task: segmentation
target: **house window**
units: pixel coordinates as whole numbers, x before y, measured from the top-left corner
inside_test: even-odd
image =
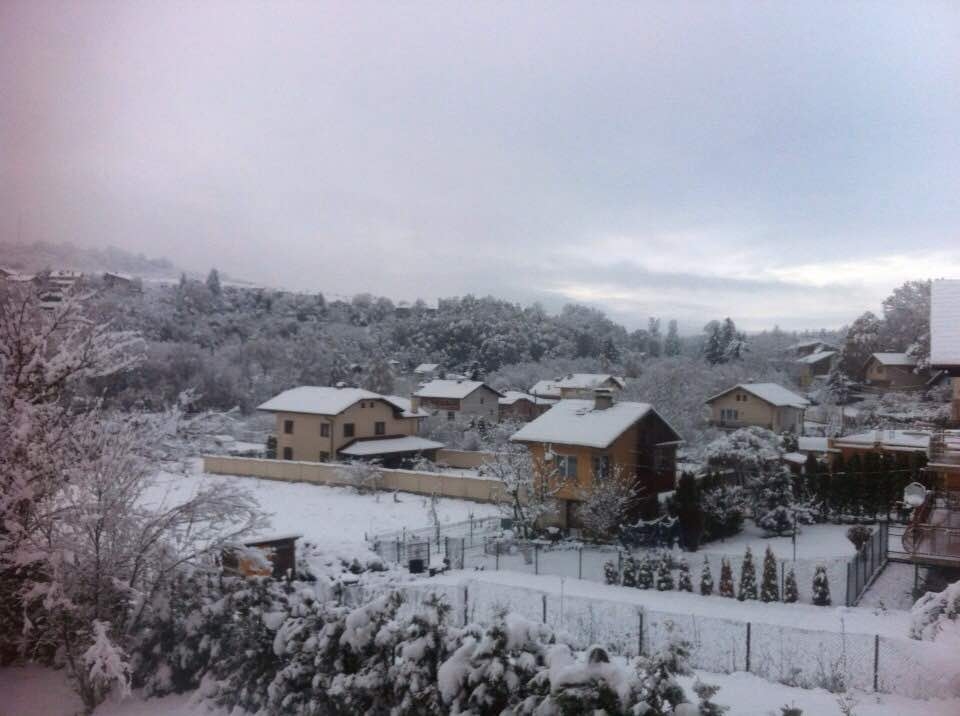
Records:
[[[721,421],[737,421],[739,416],[738,410],[734,409],[721,409]]]
[[[577,456],[556,455],[555,460],[558,473],[562,478],[577,480]]]
[[[611,468],[610,457],[607,455],[596,455],[592,457],[592,469],[595,480],[600,480],[605,478],[611,474]]]
[[[321,423],[320,428],[320,433],[321,437],[330,437],[330,423]]]
[[[293,434],[294,430],[294,420],[284,420],[284,434]]]
[[[283,447],[283,460],[293,460],[293,452],[292,447]]]
[[[385,422],[379,421],[375,423],[375,435],[380,436],[385,435]]]
[[[352,423],[345,423],[343,426],[343,436],[346,438],[350,438],[354,437],[355,431],[355,425]]]
[[[447,420],[452,422],[455,418],[455,412],[451,411],[447,411]]]

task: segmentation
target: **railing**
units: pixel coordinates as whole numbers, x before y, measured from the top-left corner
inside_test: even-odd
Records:
[[[847,565],[846,602],[848,606],[855,606],[858,602],[875,576],[882,570],[887,560],[888,553],[889,527],[887,522],[880,522],[874,530],[869,540],[861,546],[854,558]]]
[[[903,531],[902,542],[905,552],[913,559],[940,559],[960,562],[960,493],[948,491],[929,491],[921,505],[916,509],[908,527]]]

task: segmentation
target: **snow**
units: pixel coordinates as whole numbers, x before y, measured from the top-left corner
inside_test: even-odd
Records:
[[[775,383],[740,383],[709,398],[705,402],[709,403],[735,390],[739,389],[749,393],[772,405],[779,407],[785,406],[803,408],[811,404],[805,398]]]
[[[431,415],[428,411],[424,410],[413,411],[411,400],[405,397],[393,395],[387,395],[383,398],[398,407],[403,411],[403,417],[422,417],[427,418],[431,416]]]
[[[941,280],[933,281],[931,293],[930,330],[930,364],[935,367],[960,366],[960,280]]]
[[[530,393],[541,397],[560,398],[562,388],[586,390],[598,386],[610,380],[614,380],[620,388],[625,388],[625,382],[622,378],[608,374],[571,373],[567,375],[550,380],[540,380],[530,389]]]
[[[816,524],[800,526],[797,538],[797,548],[796,555],[798,560],[805,560],[839,558],[851,558],[857,553],[853,545],[845,535],[850,525]],[[776,557],[783,559],[793,559],[793,544],[791,536],[773,537],[763,537],[763,531],[748,520],[744,524],[743,532],[722,541],[714,541],[702,546],[700,551],[691,556],[706,554],[742,556],[747,546],[753,551],[755,558],[763,554],[768,545]],[[842,585],[836,585],[837,590]]]
[[[406,437],[389,438],[374,440],[364,440],[358,441],[347,447],[340,450],[340,454],[350,456],[366,456],[396,453],[418,452],[428,450],[435,450],[445,446],[441,443],[414,436],[404,436]]]
[[[422,363],[414,369],[413,373],[419,375],[436,372],[440,366],[440,365],[436,363]]]
[[[301,534],[305,540],[347,550],[366,549],[365,535],[388,530],[414,529],[430,525],[430,497],[399,493],[359,493],[351,488],[282,482],[250,478],[197,473],[186,476],[162,473],[147,499],[155,500],[182,501],[204,486],[233,485],[246,489],[271,518],[273,525],[262,536],[269,536],[279,530]],[[440,497],[436,508],[442,524],[500,514],[496,505]]]
[[[539,397],[519,391],[508,390],[503,393],[504,397],[500,398],[498,402],[502,405],[512,405],[521,400],[525,400],[532,403],[540,405],[550,404],[551,405],[556,403],[556,400]]]
[[[564,399],[515,433],[510,439],[515,442],[539,442],[605,448],[624,432],[653,409],[651,404],[625,401],[613,403],[610,407],[600,410],[594,409],[594,400]]]
[[[916,430],[882,430],[878,429],[852,435],[836,438],[833,444],[837,447],[848,445],[857,446],[870,446],[879,445],[888,450],[895,450],[899,448],[910,450],[920,450],[927,451],[931,436],[929,432]]]
[[[782,459],[787,462],[797,465],[804,465],[806,461],[807,456],[805,454],[798,452],[788,452],[783,455]]]
[[[287,412],[326,415],[337,415],[361,400],[382,400],[405,412],[404,417],[415,417],[409,414],[410,406],[409,401],[395,402],[391,396],[384,396],[367,390],[356,388],[342,388],[318,386],[301,386],[283,392],[258,406],[258,410],[273,412]]]
[[[797,438],[798,442],[798,451],[806,453],[809,452],[826,453],[829,449],[829,439],[824,437],[801,436]]]
[[[836,351],[828,350],[821,350],[802,357],[795,360],[795,362],[801,364],[815,364],[821,361],[832,357],[838,353]]]
[[[482,381],[458,380],[443,380],[437,379],[424,384],[415,392],[415,396],[423,398],[452,399],[461,399],[465,398],[476,390],[485,385]],[[492,391],[494,389],[487,387]]]
[[[917,360],[905,353],[901,352],[877,352],[872,354],[872,358],[882,365],[887,366],[912,367],[917,364]]]

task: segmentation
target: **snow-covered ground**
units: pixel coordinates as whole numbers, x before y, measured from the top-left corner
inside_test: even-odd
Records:
[[[430,498],[406,493],[360,493],[351,488],[316,485],[305,483],[290,483],[246,477],[221,476],[195,472],[189,475],[162,473],[147,497],[148,501],[167,500],[170,504],[185,499],[204,485],[237,485],[248,491],[271,518],[272,525],[267,534],[301,534],[305,540],[324,544],[333,548],[346,545],[357,546],[364,544],[366,535],[391,530],[423,528],[430,525]],[[494,505],[441,497],[436,507],[441,523],[449,523],[498,514],[498,508]]]
[[[747,673],[718,674],[697,670],[694,676],[679,678],[681,684],[690,694],[694,678],[722,687],[715,701],[731,707],[729,716],[772,716],[780,713],[779,708],[784,705],[797,706],[808,716],[842,716],[836,695],[821,689],[806,690],[769,682]],[[63,672],[35,666],[0,669],[1,713],[5,716],[72,716],[82,710],[79,699],[71,690]],[[121,701],[109,700],[96,710],[96,716],[225,716],[226,711],[191,702],[191,695],[177,695],[156,699],[144,699],[135,694]],[[956,716],[960,711],[960,699],[919,701],[891,695],[874,694],[853,691],[849,695],[856,703],[854,714],[861,716],[905,716],[922,713],[926,716]]]
[[[850,558],[856,554],[855,548],[845,535],[850,525],[817,524],[801,526],[796,539],[796,556],[797,560],[837,558]],[[765,537],[762,530],[747,519],[741,533],[732,537],[711,542],[702,546],[700,552],[710,554],[742,556],[747,546],[751,547],[755,557],[761,557],[768,545],[777,557],[783,559],[794,559],[793,536]]]

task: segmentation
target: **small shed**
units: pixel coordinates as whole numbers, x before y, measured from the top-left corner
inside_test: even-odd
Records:
[[[296,533],[287,535],[277,535],[243,543],[243,545],[224,551],[222,557],[222,564],[225,572],[244,576],[271,576],[276,579],[284,578],[296,569],[296,555],[295,542],[302,536]]]

